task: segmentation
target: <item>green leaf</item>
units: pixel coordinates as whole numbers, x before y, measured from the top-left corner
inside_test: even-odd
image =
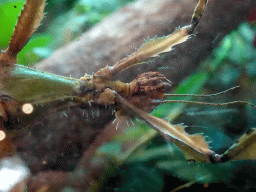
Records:
[[[22,8],[25,1],[26,0],[17,0],[15,1],[9,1],[2,3],[0,3],[0,26],[3,27],[4,30],[0,30],[0,46],[3,47],[7,47],[13,32],[13,30],[17,21],[18,16],[20,13]]]
[[[42,58],[47,57],[52,53],[52,50],[50,49],[44,48],[47,47],[49,45],[52,40],[52,38],[50,35],[46,34],[42,35],[38,35],[33,37],[28,43],[20,52],[18,55],[18,63],[21,64],[26,65],[30,65],[35,63],[42,59]],[[42,49],[37,49],[40,48]]]

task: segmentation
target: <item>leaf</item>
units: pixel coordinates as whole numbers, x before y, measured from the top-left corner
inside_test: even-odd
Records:
[[[0,31],[0,37],[1,35],[0,41],[0,45],[2,48],[7,46],[10,40],[11,36],[13,32],[13,28],[14,28],[17,21],[17,18],[20,13],[21,10],[25,1],[26,0],[18,0],[16,1],[0,3],[0,26],[4,27],[5,28]]]
[[[138,164],[127,164],[121,167],[119,173],[120,171],[119,177],[114,181],[116,181],[114,191],[118,192],[127,191],[141,191],[154,192],[158,192],[162,191],[162,186],[163,188],[164,183],[161,172],[153,165],[147,164],[140,162],[136,163]],[[110,186],[113,186],[113,182],[111,183],[112,185]],[[105,191],[110,191],[108,190],[102,190]]]
[[[40,57],[41,59],[44,54],[44,57],[48,57],[51,52],[51,50],[46,48],[43,48],[48,46],[52,40],[52,37],[49,35],[46,34],[42,35],[34,36],[23,49],[19,52],[18,59],[18,63],[21,64],[26,65],[30,65],[35,63],[39,61]],[[45,53],[39,54],[38,53],[40,50],[42,53],[43,49]],[[42,49],[39,49],[40,48]]]

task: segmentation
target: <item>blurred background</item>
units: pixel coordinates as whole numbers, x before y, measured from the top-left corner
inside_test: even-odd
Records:
[[[155,134],[149,140],[140,144],[112,174],[107,177],[101,187],[101,191],[129,192],[144,191],[187,191],[191,190],[204,191],[215,189],[224,189],[230,191],[250,191],[256,189],[256,183],[255,179],[256,165],[254,161],[245,161],[231,162],[215,165],[208,165],[201,163],[190,163],[186,161],[182,154],[173,144],[168,142],[160,135]],[[186,98],[199,101],[217,103],[221,103],[241,100],[250,102],[256,105],[255,95],[256,91],[256,7],[246,7],[246,18],[240,19],[225,33],[215,33],[213,29],[204,29],[203,23],[210,20],[202,21],[196,33],[200,41],[204,41],[212,34],[210,48],[201,53],[193,60],[196,65],[188,72],[179,67],[180,79],[170,77],[175,86],[173,92],[177,93],[198,94],[210,94],[220,92],[235,86],[240,85],[240,89],[218,96],[205,98]],[[18,63],[28,66],[38,63],[38,68],[64,75],[69,74],[76,76],[75,72],[67,67],[54,69],[55,64],[45,65],[42,60],[50,57],[57,49],[71,47],[69,43],[74,41],[78,42],[86,32],[116,11],[125,14],[128,8],[120,9],[125,6],[139,7],[140,1],[133,5],[133,0],[47,0],[45,17],[37,32],[18,56]],[[204,134],[209,142],[212,149],[218,153],[224,153],[245,131],[256,126],[256,111],[251,106],[237,105],[226,107],[221,107],[175,104],[164,104],[157,107],[152,114],[170,121],[174,124],[183,123],[189,127],[185,130],[192,134],[199,132]],[[2,1],[0,3],[0,47],[3,51],[7,47],[20,11],[25,1],[15,0]],[[29,152],[33,155],[25,157],[26,153],[21,153],[21,159],[10,159],[7,164],[5,160],[1,161],[0,175],[7,175],[6,170],[17,170],[17,166],[12,166],[13,164],[20,165],[17,178],[21,180],[28,175],[31,170],[35,173],[40,171],[59,170],[54,163],[50,166],[37,169],[31,159],[40,159],[40,155]],[[178,69],[169,60],[178,58],[180,54],[191,54],[193,47],[200,46],[193,36],[184,47],[175,47],[173,51],[158,59],[150,66],[154,66],[154,70],[164,71],[165,74]],[[130,133],[129,137],[137,137],[145,131],[150,130],[144,123],[135,119],[135,136]],[[180,16],[184,19],[169,20],[168,22],[173,28],[189,24],[189,20]],[[15,176],[11,172],[12,176],[8,178],[10,185],[2,185],[8,181],[1,180],[0,191],[6,191],[20,180],[10,180]],[[137,73],[148,70],[146,65],[136,72],[126,72],[121,75],[131,78]],[[62,170],[73,170],[80,158],[76,157],[75,161]],[[156,33],[162,36],[172,32],[169,28]],[[105,124],[115,118],[110,115],[107,120],[103,122],[100,129],[104,128]],[[151,1],[151,5],[164,3],[156,0]],[[209,2],[209,8],[219,1]],[[66,188],[62,191],[75,191],[75,189]],[[192,11],[197,1],[192,1]],[[226,9],[227,14],[232,14],[232,10]],[[112,61],[104,56],[104,61],[109,60],[111,66]],[[215,12],[208,8],[205,12]],[[137,44],[130,49],[138,48]],[[171,2],[179,4],[179,0]],[[187,17],[191,17],[190,9]],[[90,125],[95,126],[96,120]],[[123,55],[131,54],[125,51]],[[177,97],[172,99],[183,100]],[[85,143],[81,149],[86,148]],[[66,161],[64,156],[61,161]],[[157,22],[161,23],[161,17]],[[244,13],[239,8],[240,13]],[[130,36],[125,36],[127,40]],[[84,65],[88,65],[85,60]],[[66,121],[71,122],[71,118]],[[214,16],[211,20],[215,21]],[[79,156],[83,155],[82,151]]]

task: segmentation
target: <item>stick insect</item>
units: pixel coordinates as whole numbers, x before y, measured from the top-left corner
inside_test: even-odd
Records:
[[[45,0],[31,1],[33,0],[27,0],[16,26],[8,47],[5,51],[1,53],[0,60],[1,93],[0,98],[0,128],[7,133],[8,138],[14,138],[24,134],[24,130],[36,121],[44,116],[41,112],[43,106],[49,111],[54,112],[72,107],[77,107],[84,103],[96,103],[100,105],[107,105],[118,111],[118,116],[126,113],[131,114],[144,121],[157,131],[169,138],[176,145],[181,149],[188,160],[192,161],[208,163],[216,163],[225,162],[230,160],[249,159],[255,158],[254,154],[249,152],[254,148],[255,131],[253,130],[242,136],[238,143],[233,146],[224,154],[220,155],[211,150],[208,145],[203,136],[199,134],[191,135],[185,132],[183,125],[173,125],[165,120],[152,116],[143,110],[143,106],[133,98],[142,95],[146,97],[152,102],[155,100],[161,100],[161,103],[174,102],[163,99],[172,83],[158,72],[150,72],[139,75],[135,80],[128,84],[118,81],[110,80],[118,73],[130,67],[147,62],[170,50],[173,46],[181,43],[185,41],[192,35],[199,23],[207,4],[207,0],[200,0],[196,8],[192,17],[191,24],[177,30],[172,34],[165,37],[152,39],[144,43],[136,52],[120,61],[111,67],[108,66],[98,71],[93,75],[86,75],[78,79],[63,77],[15,64],[17,61],[17,56],[20,51],[27,43],[41,22],[45,5]],[[236,101],[224,104],[212,104],[215,105],[230,105],[238,103],[253,105],[242,101]],[[7,152],[13,151],[14,149],[2,150],[2,157]]]

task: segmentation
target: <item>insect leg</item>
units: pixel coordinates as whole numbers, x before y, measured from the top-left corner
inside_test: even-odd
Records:
[[[100,75],[110,79],[115,75],[124,70],[132,66],[150,61],[151,60],[152,60],[161,54],[165,52],[170,51],[173,46],[181,43],[185,41],[194,33],[195,29],[198,25],[206,6],[207,2],[207,0],[199,0],[197,7],[195,9],[190,25],[184,27],[177,30],[173,33],[170,35],[163,37],[159,38],[155,38],[145,42],[138,50],[129,56],[118,62],[113,66],[111,67],[107,66],[104,68],[95,73],[95,75]]]
[[[205,162],[206,163],[217,163],[221,157],[210,150],[208,144],[201,134],[190,135],[184,131],[184,125],[173,125],[165,120],[155,117],[147,113],[133,105],[123,98],[118,94],[110,89],[105,89],[103,93],[99,96],[101,103],[107,102],[110,104],[117,104],[119,108],[124,108],[130,112],[131,114],[135,114],[137,118],[139,118],[147,123],[153,128],[160,133],[168,137],[175,145],[181,149],[188,160]]]

